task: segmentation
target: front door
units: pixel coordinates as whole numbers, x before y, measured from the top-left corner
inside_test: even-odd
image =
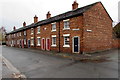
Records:
[[[75,53],[79,53],[79,37],[74,37],[73,40],[73,52]]]
[[[42,50],[45,50],[45,40],[46,39],[42,38]]]
[[[48,37],[46,40],[46,50],[48,50],[49,52],[50,48],[50,39]]]
[[[28,48],[30,48],[30,40],[28,40]]]

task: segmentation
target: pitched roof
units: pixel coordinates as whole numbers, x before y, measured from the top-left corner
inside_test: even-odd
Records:
[[[62,14],[60,14],[56,16],[52,17],[48,19],[43,20],[36,23],[33,23],[27,26],[17,29],[16,30],[6,34],[10,34],[15,33],[17,32],[31,28],[38,26],[39,26],[50,23],[57,21],[58,21],[72,17],[77,16],[83,13],[89,9],[96,4],[100,2],[97,2],[80,8],[78,8],[74,10],[69,11]]]

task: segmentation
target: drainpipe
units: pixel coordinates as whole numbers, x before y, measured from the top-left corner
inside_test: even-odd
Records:
[[[58,24],[59,28],[58,27],[58,32],[59,38],[58,36],[59,41],[58,39],[59,43],[58,41],[59,45],[59,50],[58,51],[60,54],[60,21]]]

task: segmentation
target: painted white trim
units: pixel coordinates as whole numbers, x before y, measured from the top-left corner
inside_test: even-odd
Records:
[[[37,46],[41,46],[41,37],[37,37]],[[40,39],[40,43],[38,45],[38,39]]]
[[[31,37],[31,39],[34,39],[34,37]]]
[[[64,37],[69,36],[71,35],[69,34],[63,34]]]
[[[73,29],[71,30],[76,31],[81,30],[79,28],[77,29]]]
[[[55,32],[56,30],[57,29],[53,30],[50,32]]]
[[[69,21],[71,19],[67,19],[62,21],[66,22],[64,21]]]
[[[56,47],[58,45],[51,45],[52,47]]]
[[[63,45],[63,47],[70,47],[70,45]]]
[[[42,37],[38,37],[36,38],[40,38]]]
[[[72,52],[75,53],[79,53],[80,51],[80,37],[78,36],[74,36],[72,39]],[[78,52],[74,52],[74,38],[77,37],[78,37]]]
[[[56,22],[52,22],[54,23],[50,23],[52,24],[56,24]]]
[[[92,32],[93,31],[89,29],[85,30],[88,32]]]
[[[46,50],[49,51],[50,51],[47,47],[48,43],[47,45],[47,39],[51,40],[49,39],[51,38],[46,38]]]
[[[41,44],[41,48],[42,50],[45,50],[45,46],[46,48],[45,44],[44,45],[44,49],[43,48],[43,40],[44,39],[44,43],[45,43],[45,38],[44,38],[42,38],[41,42],[42,40]]]
[[[52,37],[56,37],[56,35],[52,35]]]
[[[69,28],[63,28],[63,30],[70,30],[70,26]]]

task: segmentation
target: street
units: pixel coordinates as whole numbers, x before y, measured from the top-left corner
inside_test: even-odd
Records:
[[[74,62],[74,61],[63,58],[55,57],[56,56],[51,56],[43,54],[42,54],[43,52],[45,53],[45,51],[35,52],[35,51],[30,50],[30,51],[27,49],[22,49],[9,47],[3,46],[2,49],[2,53],[3,57],[4,57],[17,69],[28,78],[118,78],[118,49],[110,51],[107,56],[109,57],[107,61],[99,63],[90,62],[84,63],[86,62]],[[5,71],[3,67],[2,71]],[[46,52],[46,53],[50,53],[48,52]],[[57,54],[59,54],[58,52]],[[3,73],[2,75],[4,75]]]

